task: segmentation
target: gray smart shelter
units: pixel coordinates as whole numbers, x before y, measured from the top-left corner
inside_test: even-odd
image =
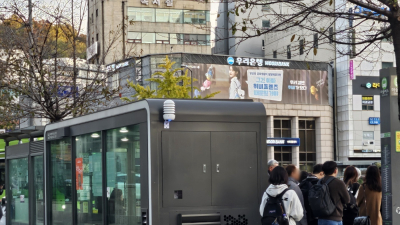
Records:
[[[191,224],[195,225],[216,224],[229,224],[248,225],[261,224],[258,209],[262,194],[266,187],[266,166],[267,156],[265,148],[266,130],[265,109],[263,104],[250,101],[192,100],[174,100],[176,120],[170,122],[169,129],[164,128],[163,109],[164,99],[150,99],[48,125],[45,129],[45,151],[44,155],[45,187],[45,224],[140,224],[162,225]]]

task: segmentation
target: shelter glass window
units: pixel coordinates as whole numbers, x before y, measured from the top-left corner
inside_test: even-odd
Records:
[[[134,125],[132,126],[125,127],[109,130],[107,132],[106,171],[107,177],[106,179],[108,207],[108,224],[141,224],[141,194],[140,163],[140,138],[139,125]]]
[[[44,224],[44,191],[43,160],[43,156],[37,156],[33,157],[33,164],[34,174],[33,178],[34,186],[34,199],[32,199],[34,202],[35,206],[34,217],[34,224]]]
[[[102,163],[101,134],[99,133],[87,134],[75,137],[76,155],[75,161],[76,185],[77,207],[77,224],[102,224]]]
[[[275,119],[274,122],[274,137],[278,138],[281,137],[291,137],[291,120],[287,119]],[[288,146],[278,146],[274,147],[274,156],[275,160],[281,162],[283,166],[287,165],[292,163],[292,147]]]
[[[52,207],[52,214],[50,224],[59,224],[72,225],[72,195],[72,164],[71,157],[72,159],[71,150],[71,138],[65,138],[57,141],[52,141],[50,145],[50,167],[52,191],[52,196],[50,196]]]
[[[28,192],[29,194],[28,179],[28,158],[23,158],[19,159],[15,159],[9,160],[9,179],[11,190],[10,189],[11,194],[10,198],[12,209],[6,209],[10,211],[11,218],[7,218],[7,220],[10,219],[11,223],[9,224],[29,224],[29,197]]]

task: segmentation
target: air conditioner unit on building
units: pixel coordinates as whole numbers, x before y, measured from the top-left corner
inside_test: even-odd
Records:
[[[262,46],[262,50],[265,50],[265,46]]]
[[[363,146],[368,146],[369,145],[369,141],[364,141],[363,144]]]
[[[369,145],[374,145],[374,143],[375,145],[374,140],[370,140],[369,143]]]

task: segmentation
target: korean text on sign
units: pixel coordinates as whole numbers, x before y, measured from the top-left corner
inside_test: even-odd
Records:
[[[247,70],[248,81],[249,97],[254,98],[258,98],[267,100],[282,101],[282,90],[283,70]]]

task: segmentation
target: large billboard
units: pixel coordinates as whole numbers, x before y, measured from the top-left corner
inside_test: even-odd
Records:
[[[198,80],[194,82],[194,86],[198,87],[200,91],[195,91],[194,95],[206,96],[208,94],[219,91],[221,92],[214,97],[217,99],[257,99],[261,102],[268,103],[308,104],[321,105],[329,105],[328,86],[328,71],[316,70],[292,69],[261,66],[224,65],[218,64],[187,63],[185,66],[191,69],[193,78]]]

